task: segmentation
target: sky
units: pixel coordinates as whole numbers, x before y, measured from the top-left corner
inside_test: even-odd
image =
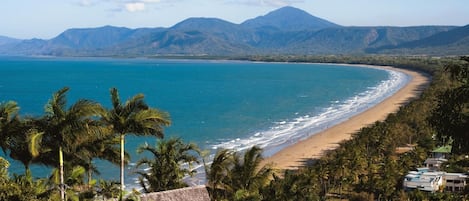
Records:
[[[107,25],[132,28],[153,27],[170,27],[179,22],[190,17],[213,17],[223,19],[238,24],[248,19],[267,14],[269,12],[285,6],[292,6],[303,10],[313,15],[344,26],[407,26],[430,25],[452,25],[461,26],[469,24],[469,0],[1,0],[0,5],[0,35],[21,39],[29,39],[33,38],[48,39],[55,37],[67,29],[74,28],[86,28],[99,27]]]

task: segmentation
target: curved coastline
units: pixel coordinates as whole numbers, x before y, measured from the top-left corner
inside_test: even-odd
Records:
[[[278,169],[296,169],[305,165],[308,160],[317,159],[321,157],[326,151],[334,149],[338,147],[340,142],[351,138],[352,134],[362,128],[375,122],[384,120],[388,115],[397,111],[401,106],[417,96],[422,92],[422,88],[430,82],[430,77],[422,73],[414,71],[388,66],[354,65],[351,66],[375,68],[403,73],[410,77],[410,79],[405,86],[401,87],[398,91],[366,110],[353,116],[346,120],[326,129],[314,134],[310,134],[308,138],[295,142],[284,147],[265,159],[262,164],[271,164]],[[341,64],[346,65],[350,66],[349,64]]]

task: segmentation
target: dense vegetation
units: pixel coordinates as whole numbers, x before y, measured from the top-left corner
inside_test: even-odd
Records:
[[[423,71],[433,76],[432,83],[426,87],[419,98],[411,101],[394,114],[390,114],[385,121],[375,123],[358,131],[351,140],[342,142],[340,147],[327,153],[311,165],[295,171],[275,171],[270,166],[260,167],[262,149],[254,147],[241,154],[227,150],[219,150],[211,163],[206,163],[207,187],[213,200],[332,200],[337,199],[360,200],[466,200],[469,193],[469,188],[460,194],[438,193],[428,194],[418,191],[405,192],[402,188],[402,178],[408,171],[421,165],[430,150],[452,138],[456,142],[453,157],[446,167],[453,170],[468,171],[469,161],[460,156],[469,152],[468,126],[469,114],[469,58],[376,57],[316,56],[280,56],[275,57],[250,57],[251,60],[268,61],[351,63],[389,65]],[[170,124],[168,115],[145,104],[142,95],[138,95],[121,104],[116,89],[111,90],[113,109],[106,109],[92,101],[80,100],[66,108],[66,88],[56,92],[46,106],[46,113],[40,117],[21,117],[17,104],[11,101],[0,104],[0,146],[11,158],[24,164],[25,175],[9,175],[7,169],[9,162],[0,157],[0,200],[60,200],[60,189],[65,190],[68,200],[88,200],[120,197],[119,182],[92,180],[92,174],[98,173],[91,161],[97,158],[120,164],[120,143],[126,133],[163,137],[162,127]],[[139,150],[152,153],[153,158],[143,158],[138,166],[149,167],[149,172],[138,172],[145,193],[183,187],[182,177],[193,172],[181,163],[197,163],[200,151],[195,145],[183,143],[180,139],[159,140],[156,146],[144,145]],[[42,164],[55,168],[51,178],[34,178],[29,170],[30,164]],[[413,150],[403,153],[396,152],[396,147],[413,146]],[[58,156],[63,156],[63,167],[60,160]],[[136,196],[126,196],[131,200]]]

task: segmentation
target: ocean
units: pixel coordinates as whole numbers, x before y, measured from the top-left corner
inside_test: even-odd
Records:
[[[195,142],[202,148],[214,152],[221,147],[242,151],[254,145],[258,145],[264,148],[264,154],[268,156],[295,142],[343,121],[371,107],[394,93],[409,81],[409,77],[402,73],[386,70],[364,67],[326,64],[270,63],[234,61],[178,60],[152,59],[79,58],[26,57],[0,57],[0,102],[12,100],[19,103],[21,115],[39,116],[43,114],[45,105],[53,93],[65,86],[69,87],[68,104],[83,98],[96,101],[108,108],[110,107],[110,88],[116,87],[123,101],[139,93],[144,93],[146,102],[151,106],[167,112],[171,115],[172,125],[165,129],[165,137],[180,137],[186,142]],[[128,168],[127,183],[134,183],[135,179],[133,164],[141,157],[135,151],[138,146],[144,143],[155,144],[155,139],[147,137],[134,137],[130,135],[126,137],[126,149],[131,155],[131,164]],[[101,177],[108,179],[118,180],[118,167],[103,161],[96,161],[102,172]],[[35,176],[47,176],[50,172],[49,168],[41,166],[33,166],[32,170]],[[18,162],[12,161],[10,172],[22,173],[24,167]]]

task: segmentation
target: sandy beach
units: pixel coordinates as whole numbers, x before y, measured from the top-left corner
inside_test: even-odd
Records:
[[[393,95],[368,110],[353,117],[348,120],[312,136],[305,140],[296,143],[283,149],[272,156],[264,160],[264,164],[272,163],[276,169],[295,169],[303,165],[305,160],[319,158],[325,151],[333,149],[337,147],[339,142],[350,139],[351,135],[359,129],[375,122],[384,120],[389,114],[397,111],[399,107],[420,94],[423,87],[427,85],[430,81],[429,77],[417,72],[401,69],[389,67],[384,67],[368,66],[374,68],[384,68],[405,73],[411,76],[409,83]]]

